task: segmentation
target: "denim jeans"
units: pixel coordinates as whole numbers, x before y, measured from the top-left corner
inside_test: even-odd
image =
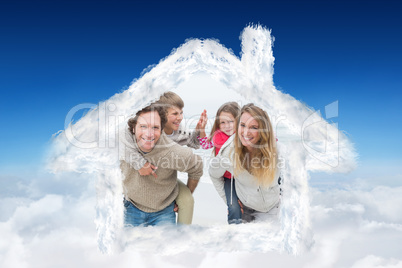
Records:
[[[228,210],[228,223],[231,224],[238,224],[242,223],[242,215],[240,206],[238,202],[238,199],[235,188],[235,180],[233,177],[232,179],[224,178],[224,188],[227,202]],[[231,191],[231,180],[233,180],[233,188]]]
[[[161,211],[153,212],[148,213],[141,210],[134,206],[131,202],[124,199],[124,205],[125,209],[124,214],[124,223],[125,227],[129,227],[140,226],[144,227],[148,226],[163,225],[170,224],[174,225],[176,222],[176,216],[174,210],[173,212],[175,202],[173,202],[167,207]]]

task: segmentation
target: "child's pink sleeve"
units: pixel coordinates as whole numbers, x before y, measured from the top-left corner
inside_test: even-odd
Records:
[[[213,142],[208,140],[207,137],[200,138],[199,136],[197,137],[200,143],[201,148],[205,149],[209,149],[214,147],[214,146]]]

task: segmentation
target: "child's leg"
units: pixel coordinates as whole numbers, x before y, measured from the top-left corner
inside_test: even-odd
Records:
[[[237,224],[242,223],[242,215],[240,206],[238,202],[238,199],[235,188],[235,183],[234,178],[230,179],[224,178],[224,186],[227,203],[228,209],[228,223],[231,224]]]
[[[179,189],[179,193],[177,198],[176,199],[176,203],[178,206],[178,212],[177,223],[180,224],[190,224],[192,223],[194,204],[194,199],[189,188],[180,180],[176,180],[178,181]]]

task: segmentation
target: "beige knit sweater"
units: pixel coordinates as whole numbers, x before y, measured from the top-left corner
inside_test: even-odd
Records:
[[[145,212],[156,212],[165,208],[175,200],[178,194],[177,171],[188,172],[188,178],[199,180],[203,173],[203,165],[201,157],[194,154],[190,148],[182,147],[167,137],[163,132],[153,150],[147,154],[142,153],[143,157],[150,163],[158,167],[156,171],[157,178],[151,175],[145,176],[141,176],[138,171],[134,169],[125,161],[121,161],[120,167],[124,177],[123,186],[123,191],[125,198],[133,203],[136,207]],[[137,145],[134,136],[134,144]]]

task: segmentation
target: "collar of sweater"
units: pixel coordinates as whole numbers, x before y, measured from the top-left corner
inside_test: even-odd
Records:
[[[149,152],[147,152],[145,153],[140,150],[136,140],[135,135],[133,135],[133,138],[135,145],[138,149],[140,153],[148,158],[155,156],[161,153],[167,154],[165,153],[167,153],[171,150],[172,146],[176,144],[175,142],[168,138],[166,134],[163,132],[162,132],[159,139],[156,143],[153,149]]]

